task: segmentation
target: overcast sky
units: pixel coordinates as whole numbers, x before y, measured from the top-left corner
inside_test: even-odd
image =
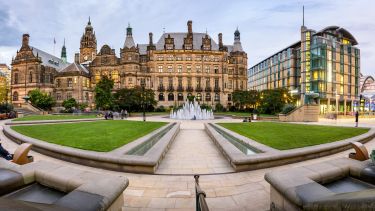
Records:
[[[193,20],[193,32],[203,32],[207,30],[211,37],[217,42],[217,33],[223,33],[224,44],[232,44],[234,31],[238,25],[241,35],[242,46],[248,55],[248,68],[279,50],[297,41],[300,36],[299,32],[302,21],[302,5],[305,5],[305,24],[309,29],[320,30],[326,26],[335,25],[345,28],[357,39],[361,53],[361,73],[374,75],[375,51],[375,0],[313,0],[308,1],[278,0],[259,1],[251,0],[138,0],[129,1],[119,0],[88,0],[82,1],[74,0],[0,0],[0,62],[9,64],[12,57],[20,47],[22,33],[30,33],[30,44],[42,50],[53,53],[53,40],[56,39],[55,55],[60,56],[61,48],[65,37],[68,56],[68,61],[73,62],[74,53],[79,51],[79,42],[89,17],[95,30],[98,43],[98,52],[103,44],[107,44],[116,50],[119,57],[119,49],[123,46],[128,22],[133,28],[133,35],[136,43],[148,43],[148,32],[154,32],[154,43],[160,38],[164,27],[166,32],[187,32],[186,21]]]

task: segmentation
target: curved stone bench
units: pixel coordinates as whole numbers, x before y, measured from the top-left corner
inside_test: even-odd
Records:
[[[36,162],[20,166],[9,162],[0,158],[0,184],[1,190],[0,205],[1,209],[22,210],[83,210],[87,211],[96,210],[120,210],[124,203],[124,198],[123,193],[129,183],[128,179],[122,176],[105,175],[81,170],[43,161]],[[21,199],[28,193],[23,192],[23,197],[19,198],[15,192],[24,187],[35,183],[39,184],[62,193],[62,197],[58,197],[51,203],[44,202],[46,195],[42,194],[29,193],[34,195],[26,201]],[[12,175],[12,180],[9,180],[9,175]]]
[[[260,151],[260,153],[252,155],[246,155],[239,150],[229,142],[209,124],[205,124],[206,131],[218,147],[227,158],[236,171],[241,171],[259,169],[288,164],[303,161],[333,154],[350,149],[351,147],[351,142],[359,142],[364,143],[371,140],[375,137],[375,128],[371,128],[368,132],[354,137],[339,141],[329,143],[306,147],[287,150],[277,150],[264,145],[227,129],[219,125],[215,124],[214,126],[227,133],[239,139]]]
[[[266,181],[270,183],[271,187],[270,195],[271,201],[270,206],[271,210],[283,210],[287,211],[300,210],[372,210],[375,206],[375,173],[370,180],[363,180],[366,176],[366,170],[373,167],[370,161],[358,161],[346,158],[337,159],[300,167],[270,172],[265,174]]]
[[[11,129],[9,125],[4,125],[3,130],[4,134],[10,139],[19,144],[24,143],[30,143],[33,145],[32,150],[59,159],[71,162],[94,167],[118,171],[140,173],[154,173],[173,141],[179,131],[180,125],[179,123],[170,123],[150,133],[149,134],[110,152],[97,152],[78,149],[46,142],[23,135]],[[134,155],[127,155],[126,153],[135,147],[145,142],[150,138],[168,127],[171,127],[169,131],[150,149],[142,156]]]

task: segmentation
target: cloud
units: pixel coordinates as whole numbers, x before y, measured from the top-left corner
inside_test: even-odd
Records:
[[[64,37],[66,41],[69,61],[73,61],[74,53],[79,51],[79,42],[90,15],[96,33],[99,51],[102,45],[107,44],[116,50],[117,55],[124,43],[127,26],[129,22],[133,28],[134,39],[138,43],[148,43],[148,32],[153,32],[155,43],[163,32],[163,28],[168,32],[177,32],[186,31],[186,20],[193,20],[193,32],[203,32],[207,31],[217,42],[217,33],[223,33],[223,40],[225,44],[232,44],[234,29],[239,26],[243,48],[248,54],[249,67],[300,39],[300,27],[302,23],[302,5],[305,5],[305,25],[312,29],[319,30],[330,25],[337,25],[348,29],[358,40],[362,58],[361,63],[364,74],[371,74],[375,57],[375,44],[373,40],[375,29],[373,22],[375,15],[372,10],[375,6],[375,1],[367,0],[352,1],[348,0],[273,0],[267,1],[245,0],[228,1],[222,0],[207,0],[203,1],[195,0],[188,1],[176,0],[113,0],[109,1],[95,0],[76,1],[56,0],[52,1],[46,0],[31,1],[27,0],[0,1],[0,46],[4,46],[0,50],[8,49],[0,54],[0,61],[6,60],[9,65],[11,57],[20,46],[22,33],[30,33],[30,44],[53,54],[53,39],[56,38],[55,55],[59,56]],[[8,51],[14,49],[13,54]]]

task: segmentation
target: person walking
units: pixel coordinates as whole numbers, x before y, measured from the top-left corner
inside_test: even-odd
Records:
[[[121,118],[123,121],[125,114],[125,112],[122,108],[121,113]]]
[[[4,148],[3,148],[1,144],[1,139],[0,142],[0,157],[1,157],[7,160],[12,160],[13,158],[11,154]]]
[[[357,110],[355,113],[355,124],[356,122],[355,127],[358,127],[359,113]]]
[[[128,113],[126,109],[125,110],[125,120],[128,116]]]

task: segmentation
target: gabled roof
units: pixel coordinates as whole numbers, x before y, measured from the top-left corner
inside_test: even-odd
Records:
[[[46,66],[52,67],[59,71],[69,65],[71,63],[66,63],[61,59],[37,48],[29,46],[32,48],[32,49],[34,56],[38,56],[41,60],[43,65]]]
[[[66,75],[64,74],[73,75],[89,75],[89,71],[82,65],[76,63],[72,63],[70,64],[60,71],[59,70],[59,74]]]
[[[166,36],[167,38],[169,34],[171,38],[174,38],[174,41],[175,49],[183,49],[184,39],[185,38],[187,37],[187,33],[164,33],[160,38],[156,44],[156,50],[164,50],[165,40]],[[203,39],[206,35],[206,33],[193,33],[193,49],[195,50],[199,50],[201,49],[202,41],[202,37]],[[214,50],[219,50],[219,47],[217,43],[209,36],[207,37],[211,39],[211,49]]]

